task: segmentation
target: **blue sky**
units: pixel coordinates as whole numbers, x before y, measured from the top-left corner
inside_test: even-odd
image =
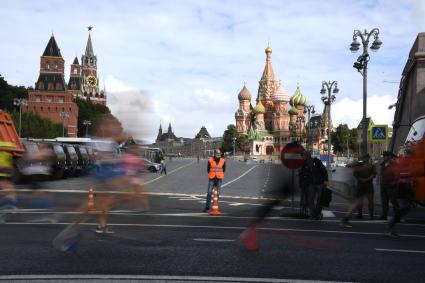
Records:
[[[160,122],[166,127],[170,121],[177,136],[193,137],[203,124],[213,136],[221,136],[227,125],[234,122],[234,113],[238,107],[237,95],[245,81],[253,96],[253,104],[257,93],[258,84],[265,62],[264,50],[269,41],[273,49],[272,62],[276,74],[290,94],[294,93],[298,80],[304,94],[319,111],[323,108],[319,94],[322,80],[338,80],[340,90],[333,108],[333,124],[346,123],[353,127],[358,123],[362,114],[362,78],[352,66],[358,55],[349,51],[353,30],[379,27],[383,44],[378,53],[372,53],[369,65],[369,94],[368,113],[376,123],[392,123],[393,112],[386,108],[396,100],[398,84],[383,81],[399,81],[409,51],[418,33],[425,30],[423,18],[425,7],[420,1],[248,1],[244,0],[236,1],[129,1],[14,1],[0,0],[1,12],[2,40],[0,44],[0,72],[9,83],[28,86],[33,85],[39,74],[39,58],[53,32],[68,67],[76,55],[80,58],[87,40],[87,26],[93,25],[92,37],[94,50],[97,57],[101,85],[105,84],[109,97],[108,105],[123,122],[125,127],[137,137],[150,140],[154,139]],[[69,66],[65,72],[68,79]]]

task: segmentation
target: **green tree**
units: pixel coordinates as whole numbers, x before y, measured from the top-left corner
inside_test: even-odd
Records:
[[[0,109],[5,110],[11,112],[15,110],[15,105],[14,107],[13,102],[14,98],[27,98],[28,94],[28,91],[26,87],[22,86],[15,86],[9,85],[2,75],[0,73]]]
[[[336,132],[332,132],[332,143],[334,152],[338,154],[342,154],[347,152],[347,146],[349,142],[350,136],[350,131],[347,124],[341,124],[336,128]]]
[[[349,143],[350,155],[354,155],[357,151],[359,147],[358,134],[358,130],[355,128],[351,129],[350,130],[350,138]]]
[[[248,141],[246,136],[238,134],[237,130],[235,125],[231,124],[230,124],[224,132],[223,136],[223,140],[221,150],[223,152],[232,152],[233,154],[233,142],[234,138],[236,138],[235,143],[235,147],[236,151],[244,151],[247,141]]]
[[[84,137],[86,132],[86,127],[83,123],[85,119],[91,121],[91,126],[88,127],[88,131],[89,135],[93,135],[96,129],[96,125],[99,121],[98,120],[105,114],[110,114],[110,109],[106,106],[99,104],[92,103],[92,102],[80,99],[76,99],[76,103],[78,107],[78,137]]]
[[[62,124],[54,123],[49,120],[50,119],[43,118],[36,114],[31,112],[23,112],[22,115],[22,132],[21,137],[40,138],[54,138],[62,136]],[[18,132],[19,122],[19,112],[12,112],[11,115],[13,121],[16,129]],[[66,128],[65,130],[65,136],[67,133]]]
[[[354,152],[357,150],[358,144],[357,137],[358,139],[358,134],[357,129],[349,129],[347,124],[341,124],[336,128],[336,132],[332,132],[332,143],[334,151],[335,152],[340,155],[344,154],[345,155],[349,154],[348,153],[348,148],[352,154]]]

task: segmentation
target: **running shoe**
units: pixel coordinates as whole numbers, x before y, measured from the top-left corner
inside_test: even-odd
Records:
[[[252,251],[254,252],[259,250],[259,248],[257,242],[257,232],[255,228],[249,228],[247,229],[239,235],[238,240],[242,242],[246,248],[247,250]]]
[[[351,228],[353,227],[348,218],[346,217],[344,217],[341,221],[341,226],[345,227],[346,228]]]
[[[101,227],[103,226],[98,225],[96,228],[95,232],[101,234],[110,234],[115,233],[109,229],[108,226]]]
[[[56,236],[52,242],[54,248],[63,252],[69,252],[73,253],[77,252],[79,246],[79,242],[81,238],[81,234],[79,225],[71,224],[62,231]]]
[[[399,234],[394,231],[388,231],[390,232],[386,233],[386,235],[392,238],[399,238],[400,236]]]

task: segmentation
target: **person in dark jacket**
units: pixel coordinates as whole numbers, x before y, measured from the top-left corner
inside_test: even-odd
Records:
[[[370,217],[372,220],[374,216],[373,205],[373,180],[376,175],[376,170],[374,166],[370,162],[370,157],[367,153],[362,159],[362,163],[358,166],[354,167],[353,174],[357,181],[357,190],[356,197],[352,205],[347,212],[345,216],[341,221],[341,225],[350,229],[352,226],[349,220],[353,214],[361,208],[363,203],[363,199],[365,196],[368,198],[368,202]]]
[[[328,173],[322,162],[317,158],[312,158],[310,152],[306,151],[305,150],[304,154],[305,161],[300,173],[300,176],[302,176],[302,186],[307,187],[307,205],[309,209],[309,214],[310,218],[315,219],[319,219],[321,211],[320,198],[323,187],[327,185],[328,177]]]

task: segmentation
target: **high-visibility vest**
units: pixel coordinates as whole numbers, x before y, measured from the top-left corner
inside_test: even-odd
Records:
[[[210,165],[210,170],[208,173],[208,178],[211,179],[217,178],[218,179],[222,179],[224,178],[224,174],[223,167],[225,162],[224,158],[220,158],[219,162],[217,163],[214,158],[210,158],[208,161]]]
[[[13,170],[13,166],[12,155],[8,152],[4,151],[0,151],[0,177],[10,177],[11,173],[12,168]]]

